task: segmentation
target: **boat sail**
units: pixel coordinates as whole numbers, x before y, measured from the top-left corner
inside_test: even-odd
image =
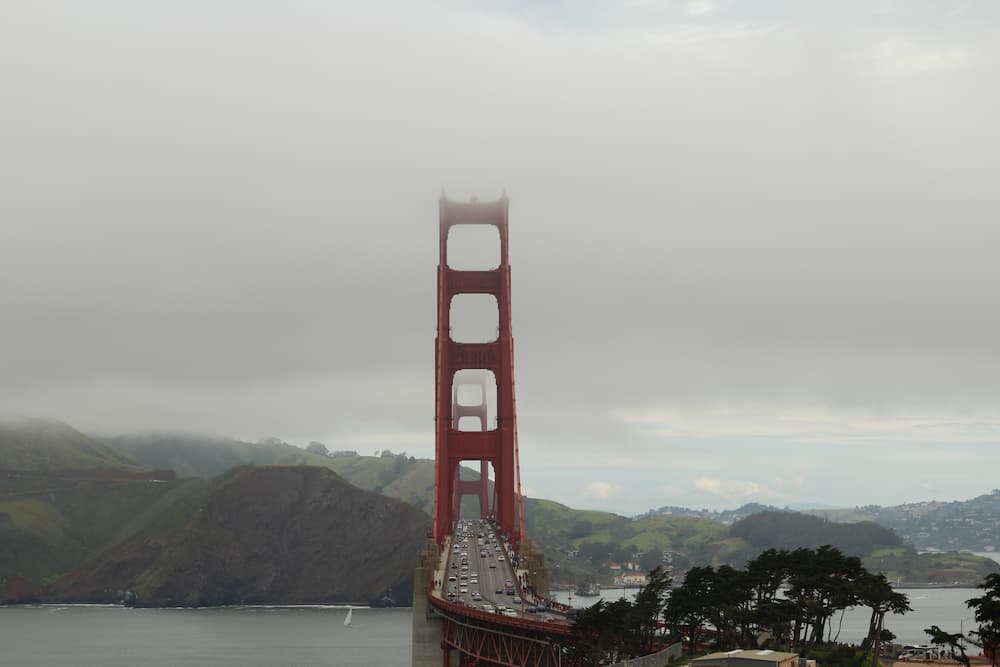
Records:
[[[353,607],[349,607],[348,612],[345,618],[344,623],[344,627],[351,627],[352,619]]]

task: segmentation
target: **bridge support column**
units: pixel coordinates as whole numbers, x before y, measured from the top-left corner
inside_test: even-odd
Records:
[[[521,565],[527,572],[527,585],[533,592],[536,597],[549,598],[549,573],[545,561],[544,554],[540,549],[536,549],[532,542],[529,538],[524,538],[519,554],[521,559]]]
[[[411,664],[415,667],[440,667],[448,664],[448,651],[442,647],[443,620],[431,611],[428,599],[428,591],[439,562],[439,552],[437,544],[433,540],[429,540],[420,554],[414,573],[413,592],[412,637]]]

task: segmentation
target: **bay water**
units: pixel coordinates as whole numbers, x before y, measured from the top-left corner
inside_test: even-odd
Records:
[[[351,627],[345,627],[346,607],[237,607],[202,609],[133,609],[115,606],[59,605],[0,606],[0,664],[29,667],[125,667],[136,665],[159,667],[193,665],[267,667],[371,666],[401,667],[411,664],[411,609],[354,609]],[[886,625],[903,645],[929,643],[923,629],[935,624],[950,632],[967,631],[976,626],[964,601],[981,593],[978,589],[958,588],[950,589],[906,589],[913,611],[901,616],[888,616]],[[834,618],[834,632],[840,626],[840,642],[860,642],[866,633],[869,611],[858,607]],[[636,590],[604,589],[601,596],[607,599],[633,596]],[[597,598],[572,597],[573,606],[591,605]],[[555,594],[555,598],[568,603],[568,592]]]
[[[372,666],[401,667],[411,665],[411,609],[353,609],[351,627],[344,627],[347,607],[238,607],[199,609],[136,609],[114,606],[67,605],[23,605],[0,607],[0,665],[15,667],[109,667],[228,666],[267,667]]]
[[[354,608],[350,627],[344,627],[347,606],[232,607],[197,609],[135,609],[116,606],[70,605],[15,605],[0,608],[0,664],[21,667],[129,667],[135,665],[154,667],[182,666],[313,667],[333,665],[345,667],[402,667],[410,665],[412,612],[409,608],[383,609]],[[896,634],[898,644],[928,644],[924,629],[934,624],[950,632],[968,631],[976,626],[965,601],[983,592],[975,588],[935,588],[931,589],[899,589],[907,595],[914,610],[904,615],[886,617],[886,627]],[[855,607],[834,618],[834,632],[839,627],[839,641],[860,642],[867,631],[869,610]],[[555,599],[579,607],[593,604],[597,598],[581,598],[564,591],[552,594]],[[603,589],[602,597],[610,600],[634,596],[636,589]]]

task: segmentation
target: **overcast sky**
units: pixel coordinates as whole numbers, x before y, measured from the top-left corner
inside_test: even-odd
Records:
[[[990,1],[613,0],[331,2],[0,0],[0,412],[55,417],[89,432],[114,433],[150,428],[204,431],[248,439],[268,436],[370,452],[384,448],[432,458],[438,198],[510,198],[510,248],[522,480],[527,494],[630,514],[665,504],[731,508],[748,501],[845,505],[970,498],[1000,485],[1000,74],[1000,5]]]

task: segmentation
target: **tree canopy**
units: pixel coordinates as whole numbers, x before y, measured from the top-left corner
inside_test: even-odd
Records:
[[[974,611],[974,618],[979,623],[978,628],[970,633],[970,641],[983,648],[984,653],[991,657],[993,667],[998,667],[998,654],[1000,654],[1000,574],[994,573],[986,576],[983,582],[978,586],[984,590],[984,595],[966,600],[966,605]]]

